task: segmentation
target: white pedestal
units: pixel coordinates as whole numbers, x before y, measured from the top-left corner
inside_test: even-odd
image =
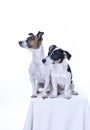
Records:
[[[79,95],[77,96],[71,96],[73,97],[69,100],[65,99],[63,96],[56,97],[58,98],[50,99],[51,98],[45,99],[45,100],[40,97],[33,99],[31,99],[30,104],[26,118],[23,130],[90,130],[90,111],[88,103],[88,100],[83,96]]]

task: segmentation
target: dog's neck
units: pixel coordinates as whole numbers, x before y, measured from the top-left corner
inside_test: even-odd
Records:
[[[42,60],[45,56],[44,50],[43,47],[42,43],[39,49],[37,49],[33,50],[32,53],[32,59],[34,63],[40,64],[42,61]]]
[[[65,58],[62,63],[57,63],[53,64],[54,69],[58,69],[64,67],[62,68],[67,68],[67,64]]]

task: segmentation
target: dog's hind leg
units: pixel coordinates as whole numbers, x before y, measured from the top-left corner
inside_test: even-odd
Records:
[[[70,87],[71,89],[71,94],[75,95],[79,95],[77,94],[79,93],[74,90],[75,86],[73,82],[72,82]]]

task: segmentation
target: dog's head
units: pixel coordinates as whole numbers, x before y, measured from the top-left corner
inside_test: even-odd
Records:
[[[45,65],[49,65],[53,64],[62,63],[65,58],[67,58],[69,61],[71,57],[71,54],[67,51],[65,51],[59,48],[55,45],[51,45],[49,48],[48,56],[46,58],[42,59],[42,61]]]
[[[39,48],[41,44],[43,39],[42,36],[44,33],[45,32],[41,32],[39,31],[35,36],[33,33],[29,33],[29,37],[24,41],[19,41],[19,45],[22,47],[27,48],[31,49],[29,48],[34,49],[38,49]]]

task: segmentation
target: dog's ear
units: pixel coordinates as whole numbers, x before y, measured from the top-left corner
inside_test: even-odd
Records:
[[[67,51],[63,51],[64,57],[68,59],[69,61],[72,55]]]
[[[27,34],[30,36],[34,36],[34,34],[32,33]]]
[[[56,45],[52,45],[49,47],[49,51],[52,51],[56,48],[58,47]]]
[[[45,32],[40,32],[40,30],[37,34],[38,41],[39,39],[41,41],[42,40],[42,36],[44,33]]]
[[[57,46],[56,45],[52,45],[49,47],[48,56],[49,56],[56,47],[57,49]]]

